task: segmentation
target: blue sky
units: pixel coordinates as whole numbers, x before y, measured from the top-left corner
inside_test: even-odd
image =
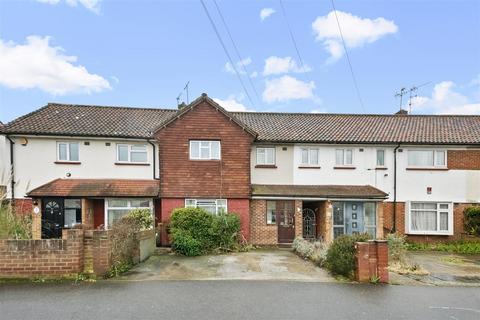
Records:
[[[283,1],[286,14],[303,61],[302,65],[291,40],[279,1],[217,1],[243,60],[243,66],[239,61],[212,0],[204,0],[252,100],[247,97],[212,28],[200,1],[92,0],[1,0],[0,8],[0,120],[6,122],[51,102],[176,108],[176,98],[186,82],[190,80],[190,99],[206,92],[228,109],[285,112],[392,113],[399,109],[399,101],[393,96],[400,88],[429,83],[419,89],[412,109],[414,113],[449,113],[480,114],[480,1],[334,1],[363,104],[362,108],[356,93],[330,1]],[[255,89],[251,85],[243,67],[247,69]]]

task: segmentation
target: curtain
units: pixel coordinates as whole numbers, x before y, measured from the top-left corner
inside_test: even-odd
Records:
[[[411,214],[411,220],[412,230],[419,231],[436,231],[437,229],[437,215],[436,211],[412,211]]]

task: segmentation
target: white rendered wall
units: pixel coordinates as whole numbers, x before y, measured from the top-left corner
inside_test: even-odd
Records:
[[[272,145],[252,145],[251,156],[251,184],[284,184],[286,185],[293,184],[293,179],[294,171],[292,170],[294,158],[293,155],[294,149],[294,145],[279,145],[275,146],[275,160],[277,168],[254,168],[257,164],[256,159],[256,147],[272,147]]]
[[[0,185],[1,185],[5,186],[9,184],[10,170],[9,144],[9,141],[2,135],[0,135]]]
[[[41,185],[58,178],[67,178],[67,174],[70,174],[70,178],[101,178],[134,179],[153,179],[153,147],[146,141],[123,140],[117,139],[104,139],[100,140],[88,138],[81,139],[60,137],[59,138],[41,137],[27,137],[28,143],[24,146],[15,142],[14,153],[15,179],[16,183],[15,190],[15,198],[24,198],[27,192]],[[149,166],[133,165],[116,165],[116,145],[119,143],[141,143],[147,146],[148,158]],[[57,141],[79,141],[79,160],[82,164],[56,164],[57,158]],[[156,148],[157,153],[156,176],[158,178],[158,145]],[[88,141],[91,145],[85,145],[84,141]],[[20,142],[19,138],[14,138],[16,142]],[[110,146],[106,146],[105,142],[110,142]]]

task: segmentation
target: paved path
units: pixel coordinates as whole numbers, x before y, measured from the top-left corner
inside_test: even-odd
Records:
[[[335,281],[324,269],[317,267],[312,262],[301,259],[290,250],[273,250],[253,250],[249,252],[228,254],[229,255],[214,255],[195,257],[184,257],[172,254],[164,254],[150,257],[147,261],[136,266],[120,279],[129,280],[290,280],[324,282],[331,282]]]
[[[480,320],[480,290],[476,288],[448,287],[422,287],[343,284],[292,281],[288,282],[266,281],[100,281],[96,283],[68,284],[16,284],[0,285],[0,318],[13,320],[32,319],[40,320],[71,319],[210,319],[356,319],[451,319]]]

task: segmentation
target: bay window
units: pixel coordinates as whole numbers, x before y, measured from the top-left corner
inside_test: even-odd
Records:
[[[188,208],[188,207],[195,208],[199,208],[203,209],[212,214],[219,215],[217,214],[227,213],[227,200],[225,199],[186,199],[185,202],[185,207]]]
[[[410,206],[408,216],[408,233],[413,234],[436,234],[453,235],[453,203],[421,202],[410,202]]]

